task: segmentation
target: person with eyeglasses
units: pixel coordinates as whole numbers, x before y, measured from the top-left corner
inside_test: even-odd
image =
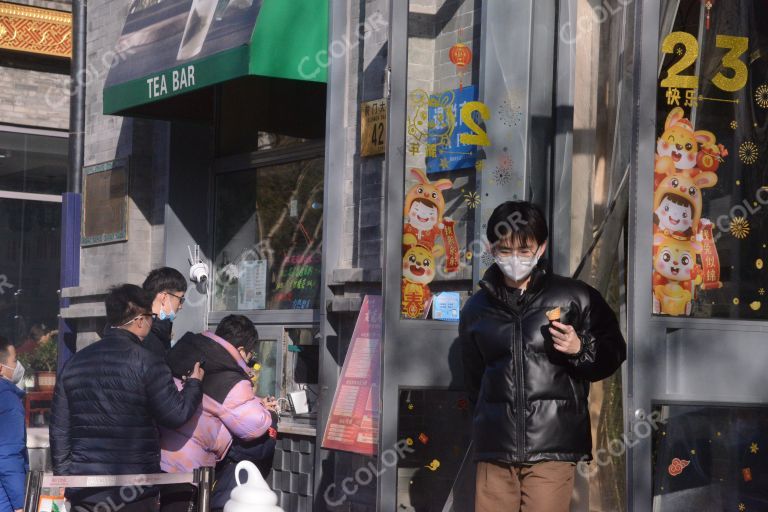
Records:
[[[152,313],[157,316],[153,321],[151,331],[144,341],[144,347],[160,357],[165,358],[172,345],[173,329],[173,323],[177,315],[183,308],[185,301],[185,295],[188,288],[187,280],[178,270],[168,267],[161,267],[151,271],[146,278],[142,286],[152,297]]]
[[[159,427],[178,428],[192,418],[201,402],[204,373],[199,362],[194,365],[182,388],[178,390],[166,361],[141,346],[150,333],[155,315],[152,311],[153,297],[136,285],[124,284],[111,289],[105,299],[106,315],[109,327],[103,338],[74,354],[59,374],[54,392],[50,430],[50,439],[54,473],[58,475],[101,475],[154,474],[161,473]],[[122,512],[154,512],[158,510],[158,490],[152,487],[130,488],[109,488],[68,489],[66,495],[75,510],[87,511],[104,510],[106,506]]]
[[[547,246],[548,230],[543,211],[530,202],[508,201],[498,206],[488,220],[486,235],[495,261],[488,269],[480,283],[480,289],[467,300],[461,312],[459,330],[466,387],[474,407],[472,439],[477,466],[475,512],[526,511],[568,512],[572,498],[576,463],[591,460],[592,444],[588,395],[591,383],[607,378],[619,368],[626,357],[626,345],[615,314],[597,290],[580,281],[550,273],[543,259]]]
[[[0,495],[0,512],[20,512],[24,505],[25,480],[29,465],[26,443],[25,412],[23,403],[24,391],[19,388],[20,384],[23,380],[25,370],[23,365],[17,360],[15,346],[7,339],[0,336],[0,426]]]

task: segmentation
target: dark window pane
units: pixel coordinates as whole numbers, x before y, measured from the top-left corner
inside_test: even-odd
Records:
[[[56,328],[59,309],[58,295],[60,270],[60,239],[61,205],[56,203],[0,199],[0,274],[0,334],[10,338],[18,345],[31,344],[39,340],[40,336]]]
[[[56,137],[8,132],[0,131],[0,190],[54,194],[60,194],[66,191],[66,175],[68,164],[68,139],[64,137]]]
[[[404,451],[404,457],[398,462],[398,486],[397,490],[398,510],[439,511],[444,510],[452,490],[454,502],[452,510],[473,510],[475,464],[471,455],[467,456],[470,445],[471,425],[471,414],[465,392],[436,389],[405,389],[400,391],[399,400],[398,439],[406,441],[410,451]]]
[[[742,510],[739,504],[744,504],[744,510],[763,510],[768,502],[768,465],[762,453],[768,446],[768,407],[737,407],[698,405],[664,405],[655,410],[659,420],[648,425],[659,425],[653,432],[653,476],[654,512],[685,510]]]

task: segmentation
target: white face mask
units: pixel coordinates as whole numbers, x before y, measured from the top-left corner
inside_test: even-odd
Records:
[[[15,369],[0,363],[0,365],[8,369],[13,371],[13,374],[10,380],[15,384],[19,384],[23,380],[25,372],[25,368],[20,361],[17,361]]]
[[[510,256],[496,256],[495,261],[506,277],[514,281],[521,281],[527,278],[533,271],[541,257],[537,254],[530,258],[527,258],[516,255]]]

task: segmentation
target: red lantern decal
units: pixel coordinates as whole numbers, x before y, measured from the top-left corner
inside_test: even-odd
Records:
[[[460,69],[462,69],[469,65],[472,59],[472,53],[471,49],[467,46],[461,43],[457,43],[450,49],[449,53],[449,57],[452,63]]]

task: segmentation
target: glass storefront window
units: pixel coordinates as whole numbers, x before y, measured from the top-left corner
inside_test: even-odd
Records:
[[[323,204],[323,158],[305,160],[220,175],[216,182],[215,227],[215,276],[213,306],[215,311],[314,309],[318,307],[320,284]]]
[[[451,13],[448,19],[422,16],[422,6],[412,5],[410,10],[408,52],[408,96],[406,108],[406,150],[403,216],[401,310],[403,318],[423,319],[436,317],[432,310],[458,318],[459,303],[471,289],[475,210],[480,204],[476,183],[479,170],[482,166],[487,138],[483,125],[488,116],[488,108],[479,100],[477,83],[479,44],[480,10],[473,1],[447,0],[439,11]],[[433,308],[433,301],[442,306]]]
[[[318,395],[319,349],[319,328],[292,328],[285,331],[286,349],[285,380],[284,390],[288,393],[299,390],[307,390],[309,404],[313,406]]]
[[[653,313],[658,315],[752,319],[768,319],[765,291],[768,287],[768,242],[766,238],[768,195],[768,62],[759,56],[768,54],[768,12],[761,0],[740,0],[712,2],[683,0],[662,2],[661,63],[657,87],[657,116],[653,205]]]
[[[68,138],[0,131],[0,190],[22,192],[53,194],[60,194],[66,191],[66,172],[68,165]]]
[[[756,407],[712,405],[680,405],[657,406],[656,411],[660,418],[659,427],[653,434],[653,512],[684,510],[762,510],[768,502],[768,473],[762,451],[768,444],[768,407]]]

